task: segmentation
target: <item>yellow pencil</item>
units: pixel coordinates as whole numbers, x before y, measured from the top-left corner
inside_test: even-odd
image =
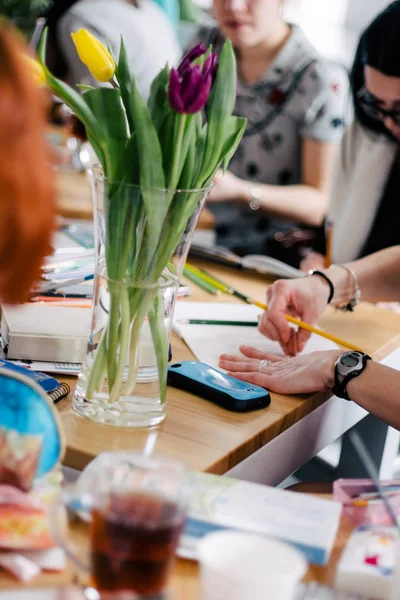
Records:
[[[303,329],[316,334],[333,342],[339,345],[355,351],[363,352],[362,349],[338,337],[328,333],[313,326],[299,319],[293,317],[289,315],[285,315],[285,317],[289,322],[294,324]],[[268,310],[268,305],[262,303],[254,300],[252,300],[251,303],[260,308],[266,311]]]
[[[246,296],[205,271],[192,266],[187,265],[189,269],[194,271],[198,277],[202,277],[208,283],[214,286],[221,291],[235,296],[249,304],[252,304],[266,311],[268,310],[268,306],[251,298]],[[363,352],[360,348],[355,345],[340,338],[317,328],[299,319],[293,317],[289,315],[285,315],[286,319],[291,323],[303,329],[320,336],[348,349]]]

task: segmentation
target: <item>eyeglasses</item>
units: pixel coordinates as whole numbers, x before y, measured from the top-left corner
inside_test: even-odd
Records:
[[[356,94],[357,100],[367,116],[379,121],[383,121],[387,118],[391,118],[396,125],[400,126],[400,107],[392,110],[387,110],[381,107],[377,98],[364,87]]]

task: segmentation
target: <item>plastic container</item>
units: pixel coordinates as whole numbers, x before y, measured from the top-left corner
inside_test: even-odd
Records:
[[[370,479],[340,479],[334,482],[333,489],[333,493],[334,499],[342,503],[344,513],[354,522],[359,525],[370,524],[387,526],[392,526],[393,522],[377,492],[376,487]],[[380,483],[388,495],[396,515],[400,518],[400,480],[385,480]]]

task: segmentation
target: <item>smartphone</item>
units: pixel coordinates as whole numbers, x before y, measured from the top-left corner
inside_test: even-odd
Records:
[[[228,410],[239,412],[245,412],[268,407],[271,401],[269,392],[263,388],[231,377],[221,371],[201,362],[193,361],[184,361],[168,366],[168,385],[190,392],[214,403]]]

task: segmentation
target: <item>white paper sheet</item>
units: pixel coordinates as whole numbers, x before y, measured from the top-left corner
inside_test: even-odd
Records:
[[[261,335],[255,326],[199,325],[183,323],[189,319],[197,319],[256,322],[262,310],[252,305],[224,303],[207,303],[184,301],[179,301],[176,306],[173,325],[174,331],[184,340],[198,360],[214,367],[218,367],[220,355],[224,353],[239,354],[238,346],[243,345],[253,346],[263,351],[283,354],[279,344],[268,339]],[[317,335],[313,334],[304,351],[306,353],[322,350],[331,350],[337,348],[334,343]]]

